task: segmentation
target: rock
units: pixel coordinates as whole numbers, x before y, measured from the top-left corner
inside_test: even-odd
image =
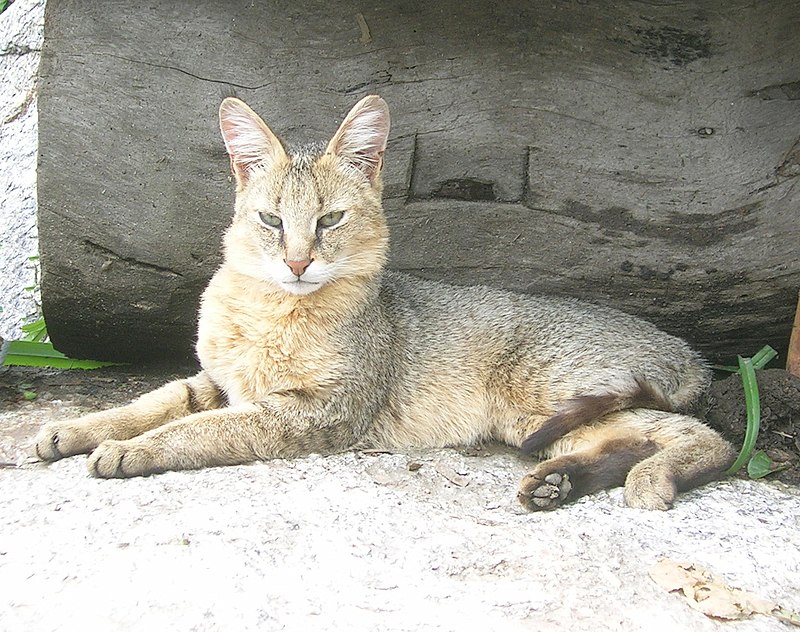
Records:
[[[346,4],[216,2],[153,6],[131,18],[129,6],[82,0],[50,0],[42,68],[40,113],[40,220],[45,315],[56,347],[71,355],[124,359],[190,354],[198,295],[218,264],[220,238],[232,211],[232,188],[215,114],[222,95],[233,89],[292,142],[329,138],[346,110],[364,93],[381,92],[393,111],[393,130],[387,158],[387,206],[393,237],[391,266],[423,276],[535,292],[575,295],[624,308],[694,342],[712,357],[751,353],[766,343],[785,350],[800,274],[797,176],[800,172],[796,89],[786,72],[800,38],[800,5],[789,3],[710,2],[701,10],[690,4],[561,2],[545,4],[377,3],[357,14]]]
[[[42,43],[45,2],[41,0],[15,0],[0,16],[0,75],[3,79],[0,83],[0,193],[2,200],[0,207],[0,231],[3,237],[0,253],[0,332],[7,340],[21,337],[21,325],[38,312],[38,292],[35,268],[29,257],[37,255],[36,192],[37,107],[36,76]],[[30,292],[24,288],[36,288]]]
[[[0,609],[0,630],[66,629],[79,620],[82,630],[257,630],[276,629],[434,631],[465,629],[587,631],[660,629],[728,632],[732,624],[707,618],[650,580],[649,572],[661,557],[703,566],[722,581],[797,611],[800,607],[798,586],[800,491],[778,484],[728,479],[683,495],[669,512],[649,512],[624,508],[621,488],[592,495],[548,513],[525,513],[515,498],[518,483],[532,463],[505,449],[416,451],[403,454],[354,452],[104,482],[88,477],[85,458],[75,457],[49,465],[30,463],[15,467],[40,423],[121,402],[171,376],[117,369],[78,373],[13,369],[0,374],[0,384],[30,383],[35,390],[50,390],[55,400],[0,404],[0,572],[4,585]],[[765,632],[784,628],[761,615],[735,624],[738,632]],[[410,472],[409,462],[422,465]]]

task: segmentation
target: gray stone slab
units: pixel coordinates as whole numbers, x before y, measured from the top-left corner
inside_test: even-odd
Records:
[[[45,313],[55,345],[70,354],[126,358],[190,353],[197,296],[219,262],[219,241],[231,213],[232,187],[216,121],[217,103],[231,87],[291,142],[329,138],[346,110],[363,94],[379,91],[393,110],[393,129],[387,161],[387,205],[393,237],[391,266],[429,277],[585,297],[635,312],[690,340],[713,357],[752,352],[767,342],[782,350],[786,347],[800,274],[797,177],[800,172],[798,77],[800,42],[800,4],[783,2],[615,3],[543,3],[381,2],[357,9],[346,3],[155,2],[143,8],[120,2],[49,0],[41,76],[39,194]]]

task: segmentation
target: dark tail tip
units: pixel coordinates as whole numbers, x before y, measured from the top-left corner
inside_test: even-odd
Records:
[[[522,442],[520,449],[523,454],[530,455],[540,452],[546,447],[587,421],[587,414],[588,409],[583,407],[585,398],[575,398],[564,403],[558,412],[544,421],[542,425]]]

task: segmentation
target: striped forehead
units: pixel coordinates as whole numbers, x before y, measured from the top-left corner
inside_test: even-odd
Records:
[[[322,205],[322,201],[312,167],[315,161],[313,157],[307,156],[293,157],[291,164],[284,174],[283,182],[280,187],[279,212],[283,217],[300,216],[316,213]]]

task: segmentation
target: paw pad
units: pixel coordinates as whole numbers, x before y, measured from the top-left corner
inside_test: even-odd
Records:
[[[553,509],[561,504],[567,497],[572,488],[568,473],[554,473],[547,474],[543,479],[530,475],[523,480],[522,488],[518,495],[521,504],[532,511]]]

